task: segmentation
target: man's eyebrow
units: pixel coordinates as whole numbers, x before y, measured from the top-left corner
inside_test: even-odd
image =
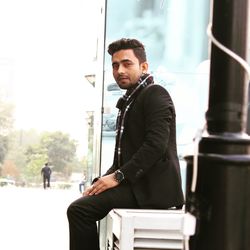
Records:
[[[113,65],[121,63],[132,62],[132,61],[128,59],[124,59],[120,61],[115,61],[111,64]]]

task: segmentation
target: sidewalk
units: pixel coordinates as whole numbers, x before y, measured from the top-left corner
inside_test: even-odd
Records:
[[[69,241],[68,234],[68,223],[66,213],[67,208],[69,204],[80,196],[77,190],[55,190],[51,189],[47,190],[10,187],[11,188],[0,187],[0,249],[3,250],[52,250],[68,250]]]

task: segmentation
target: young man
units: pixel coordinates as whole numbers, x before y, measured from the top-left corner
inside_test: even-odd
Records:
[[[120,88],[127,90],[125,95],[119,99],[117,105],[118,111],[116,143],[113,163],[104,176],[95,179],[90,187],[86,189],[83,196],[71,204],[67,211],[70,233],[70,250],[98,250],[99,246],[96,222],[103,218],[114,208],[168,209],[173,207],[181,208],[184,202],[181,184],[180,170],[176,146],[176,130],[174,105],[168,92],[162,86],[154,84],[153,77],[148,73],[148,65],[143,44],[135,39],[121,39],[110,44],[108,50],[112,58],[113,76]]]

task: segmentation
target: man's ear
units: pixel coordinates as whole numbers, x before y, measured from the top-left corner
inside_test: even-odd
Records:
[[[141,63],[142,72],[145,73],[147,73],[148,69],[148,63],[146,62],[142,62],[144,63]]]

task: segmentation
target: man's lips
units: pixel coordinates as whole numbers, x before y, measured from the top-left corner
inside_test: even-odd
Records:
[[[129,78],[127,77],[122,76],[117,78],[119,79],[117,80],[121,81],[125,80],[129,80]]]

